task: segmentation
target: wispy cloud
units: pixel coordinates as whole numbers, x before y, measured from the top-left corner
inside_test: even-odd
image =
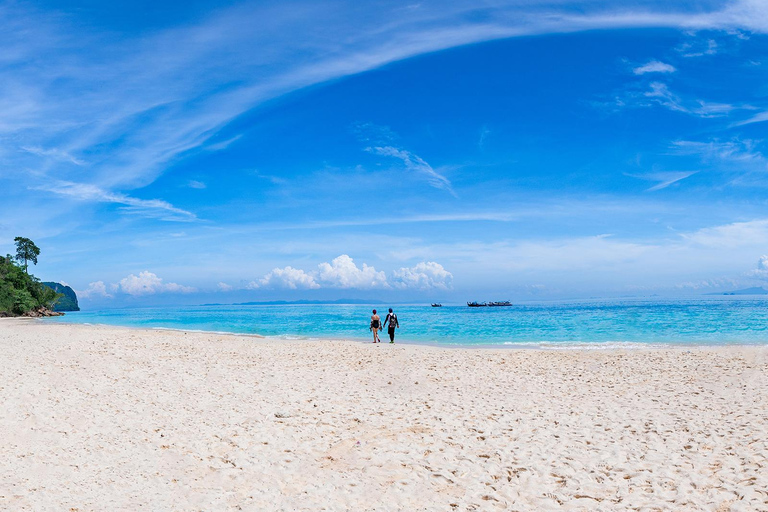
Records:
[[[669,64],[661,62],[656,60],[652,60],[645,64],[634,68],[632,72],[636,75],[643,75],[649,73],[673,73],[677,71],[675,67]]]
[[[68,162],[78,166],[82,166],[86,164],[83,160],[78,159],[64,151],[55,148],[49,149],[44,149],[37,147],[22,146],[20,149],[31,154],[43,157],[49,157],[53,159]]]
[[[717,53],[718,49],[718,45],[716,41],[712,39],[708,39],[704,41],[697,41],[684,43],[679,47],[677,49],[683,57],[701,57],[707,55],[713,55]]]
[[[351,129],[357,139],[368,146],[383,146],[394,145],[399,138],[398,135],[387,126],[383,126],[368,122],[364,123],[354,123]]]
[[[481,129],[480,131],[480,135],[478,141],[478,146],[481,151],[485,148],[485,144],[488,137],[491,133],[491,131],[488,127],[484,125]]]
[[[736,127],[756,123],[768,121],[768,111],[764,111],[759,113],[748,119],[738,122],[732,124],[731,127]]]
[[[705,161],[712,162],[717,161],[741,164],[751,170],[768,167],[768,159],[756,148],[760,142],[748,139],[741,140],[737,139],[728,141],[713,140],[707,142],[682,140],[674,141],[671,146],[672,154],[683,155],[698,155]]]
[[[20,158],[10,164],[17,167],[51,168],[50,162],[67,158],[72,165],[88,167],[89,183],[115,194],[151,183],[175,161],[199,149],[222,149],[238,138],[211,143],[215,135],[232,120],[264,102],[300,88],[371,69],[412,56],[476,42],[533,34],[629,27],[674,27],[686,29],[737,29],[768,33],[766,4],[758,0],[738,0],[716,9],[693,12],[672,6],[659,9],[657,2],[634,2],[631,8],[617,8],[614,2],[595,2],[585,5],[570,1],[541,3],[503,1],[486,4],[464,1],[432,6],[427,4],[372,4],[364,14],[345,2],[276,4],[246,3],[219,10],[198,21],[118,40],[113,32],[84,31],[76,19],[47,14],[19,3],[1,6],[3,66],[0,72],[3,144],[26,148],[59,148],[29,153],[36,161]],[[684,105],[659,88],[651,96],[673,109],[708,117],[727,114],[734,106],[703,103],[695,108]],[[391,145],[376,146],[431,176],[432,184],[450,191],[448,180],[421,160]],[[56,170],[60,179],[76,181],[83,175],[65,168]]]
[[[644,93],[644,97],[670,110],[684,113],[703,118],[708,118],[723,117],[729,115],[732,111],[740,109],[754,109],[750,106],[741,106],[725,103],[717,103],[700,100],[685,100],[678,95],[672,92],[667,85],[661,82],[652,82],[650,85],[650,90]]]
[[[56,181],[30,188],[34,190],[44,191],[72,198],[79,201],[84,201],[108,203],[123,205],[122,209],[127,212],[168,221],[175,221],[188,222],[198,219],[193,213],[176,207],[165,201],[156,199],[141,199],[118,193],[108,192],[94,185],[64,181]]]
[[[267,181],[275,185],[283,185],[289,182],[285,179],[274,175],[268,174],[264,174],[258,171],[253,171],[252,174],[257,177]]]
[[[433,167],[420,157],[406,150],[390,146],[364,148],[368,152],[382,156],[392,157],[401,160],[407,169],[423,175],[434,188],[445,190],[455,197],[458,197],[453,189],[450,180],[436,171]]]
[[[187,185],[191,188],[198,189],[205,189],[207,185],[203,182],[196,180],[190,180]]]
[[[235,136],[220,142],[213,143],[205,145],[205,149],[209,151],[219,151],[223,150],[227,148],[234,143],[242,138],[243,134],[239,134]]]
[[[479,274],[494,279],[502,286],[523,280],[558,286],[596,286],[603,291],[618,281],[625,290],[642,282],[654,288],[674,288],[673,283],[685,280],[690,282],[708,280],[712,274],[732,276],[719,282],[724,287],[743,281],[740,266],[748,264],[755,251],[763,251],[768,241],[768,220],[756,219],[750,221],[731,223],[676,233],[671,237],[642,240],[603,235],[595,236],[549,238],[518,240],[502,240],[485,243],[481,242],[443,243],[417,248],[403,248],[403,257],[429,258],[431,254],[440,254],[443,259],[452,263],[452,271],[459,278],[472,271],[473,279],[480,279]],[[573,278],[578,275],[589,275],[582,280]]]
[[[756,219],[750,221],[738,222],[717,226],[705,228],[689,233],[684,233],[680,235],[684,240],[694,243],[698,246],[720,248],[726,247],[736,249],[747,246],[759,246],[768,243],[768,219]]]
[[[658,182],[657,184],[647,189],[648,192],[664,189],[671,185],[687,178],[695,174],[698,171],[681,171],[679,172],[663,172],[643,174],[626,174],[629,176],[640,179]]]
[[[375,155],[398,159],[403,163],[406,169],[424,177],[432,187],[449,192],[452,196],[457,197],[449,179],[435,169],[421,157],[397,145],[398,135],[386,126],[381,126],[371,123],[359,123],[351,127],[358,140],[368,145],[363,150]],[[481,141],[484,136],[481,133]]]
[[[696,281],[689,281],[675,284],[674,288],[682,290],[695,290],[693,291],[712,289],[721,290],[728,287],[733,288],[740,285],[740,281],[734,278],[722,277],[716,278],[704,279]]]

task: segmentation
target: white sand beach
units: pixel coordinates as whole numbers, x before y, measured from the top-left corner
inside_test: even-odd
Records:
[[[768,510],[768,346],[647,350],[525,350],[457,349],[334,341],[274,341],[250,337],[56,324],[35,320],[0,319],[0,438],[0,510],[106,511],[331,510],[379,511],[552,510]]]

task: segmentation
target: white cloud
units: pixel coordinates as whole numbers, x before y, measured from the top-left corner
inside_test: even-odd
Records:
[[[95,282],[91,282],[86,289],[81,291],[77,291],[76,293],[79,298],[87,299],[97,297],[111,298],[113,296],[107,292],[107,287],[103,281],[99,281]]]
[[[429,260],[437,255],[452,261],[451,271],[455,277],[455,286],[462,290],[475,288],[480,283],[506,289],[520,284],[535,283],[580,293],[587,289],[603,294],[615,288],[639,285],[670,289],[672,283],[705,281],[715,276],[723,276],[748,287],[743,271],[753,266],[749,255],[768,247],[768,219],[759,218],[753,220],[714,226],[683,232],[676,231],[671,225],[668,237],[658,236],[647,239],[625,238],[610,236],[548,238],[520,240],[502,240],[491,243],[472,242],[436,244],[405,249],[392,255],[407,258],[417,257]],[[722,286],[730,286],[731,281],[722,281]]]
[[[225,149],[238,140],[244,135],[239,134],[231,138],[220,142],[207,145],[205,149],[209,151],[219,151]]]
[[[385,272],[377,272],[374,267],[369,266],[364,263],[361,268],[357,267],[352,258],[347,255],[340,255],[329,263],[322,263],[318,266],[317,279],[323,286],[334,288],[354,288],[361,289],[384,288],[389,288],[386,277]]]
[[[764,255],[760,257],[757,263],[757,268],[748,273],[749,276],[757,278],[763,280],[768,280],[768,255]]]
[[[260,178],[270,182],[274,185],[283,185],[289,182],[287,180],[278,176],[274,175],[263,174],[258,171],[253,171],[253,175]]]
[[[453,275],[436,262],[422,262],[410,268],[402,268],[393,272],[393,284],[395,288],[406,289],[429,290],[433,289],[448,290],[453,288]]]
[[[118,193],[110,192],[91,184],[79,183],[64,181],[55,181],[47,184],[30,188],[34,190],[42,190],[69,197],[82,201],[93,201],[107,203],[112,203],[124,205],[121,209],[127,212],[168,221],[192,221],[197,218],[193,213],[175,207],[166,201],[155,199],[145,200]]]
[[[666,188],[675,183],[694,175],[698,171],[682,171],[678,172],[663,172],[635,175],[637,174],[626,174],[629,176],[640,179],[658,182],[657,184],[647,189],[647,191],[657,191]]]
[[[651,82],[650,89],[642,95],[657,104],[665,107],[671,110],[697,116],[703,118],[711,118],[727,116],[731,111],[742,109],[753,109],[749,106],[738,106],[730,104],[709,102],[701,100],[688,101],[684,99],[672,92],[666,84],[659,82]]]
[[[300,269],[296,269],[290,266],[282,268],[275,268],[261,279],[258,284],[254,282],[250,283],[251,288],[265,287],[266,288],[279,288],[296,290],[297,289],[315,289],[320,288],[313,276]]]
[[[219,290],[219,291],[226,292],[232,291],[234,287],[228,284],[223,282],[219,282],[217,286]]]
[[[722,277],[720,278],[704,279],[696,281],[690,281],[676,284],[673,288],[681,289],[696,290],[717,289],[721,289],[729,287],[736,287],[741,284],[737,279]]]
[[[746,120],[738,122],[732,124],[731,127],[736,127],[756,123],[768,121],[768,111],[764,111],[757,114]]]
[[[25,146],[21,148],[22,150],[35,155],[43,157],[49,157],[55,160],[67,162],[80,166],[85,165],[85,162],[69,154],[65,151],[60,150],[56,148],[50,149],[45,149],[37,147],[29,147]]]
[[[399,137],[388,126],[381,126],[371,123],[359,123],[354,126],[354,130],[359,140],[367,144],[363,151],[380,156],[395,158],[403,162],[406,169],[425,177],[431,186],[438,189],[444,190],[456,197],[456,194],[449,179],[437,171],[421,157],[400,147],[396,147],[393,141]],[[484,126],[479,145],[482,146],[487,130]]]
[[[633,71],[635,75],[642,75],[648,73],[674,73],[677,69],[673,66],[656,60],[652,60],[644,65],[634,68]]]
[[[452,187],[451,183],[446,177],[439,173],[429,164],[420,157],[406,150],[391,146],[378,146],[365,148],[368,152],[382,156],[386,156],[396,158],[402,161],[407,169],[424,175],[427,179],[431,186],[448,192],[454,196],[457,196]]]
[[[667,5],[648,0],[623,4],[609,1],[579,2],[502,1],[486,3],[459,0],[448,3],[370,3],[362,10],[334,2],[332,9],[321,3],[244,2],[214,10],[187,24],[144,30],[134,35],[110,32],[73,16],[59,16],[16,2],[1,6],[3,66],[0,70],[0,130],[4,135],[1,149],[18,156],[7,167],[39,169],[45,181],[49,171],[70,182],[88,175],[89,183],[106,191],[125,190],[150,184],[178,157],[195,148],[221,149],[238,138],[211,143],[225,124],[265,102],[304,87],[369,70],[417,55],[490,40],[540,34],[637,27],[670,27],[693,30],[716,29],[768,32],[768,4],[762,0],[717,1],[693,11],[685,2]],[[432,185],[450,191],[450,182],[422,160],[394,147],[393,155],[428,175]],[[720,115],[729,108],[725,105],[701,105],[699,115]],[[86,166],[88,173],[55,164],[63,160]],[[19,156],[21,146],[36,153]],[[189,212],[175,212],[179,218],[190,217]]]
[[[191,180],[187,183],[190,188],[199,189],[205,189],[207,185],[203,182],[195,180]]]
[[[712,39],[708,39],[705,41],[697,41],[693,43],[685,43],[678,48],[678,51],[685,57],[699,57],[707,55],[713,55],[717,53],[718,43]]]
[[[320,263],[315,271],[307,271],[289,266],[282,268],[275,268],[259,280],[250,282],[246,287],[247,289],[268,288],[296,289],[316,289],[320,288],[343,289],[388,289],[392,287],[388,281],[386,273],[364,263],[359,267],[349,255],[341,255],[330,262]],[[395,288],[419,290],[441,289],[446,290],[452,289],[454,276],[437,262],[420,262],[412,268],[402,268],[392,273],[392,282]]]
[[[737,164],[750,170],[763,170],[768,169],[768,160],[757,148],[758,142],[750,139],[736,140],[726,141],[713,140],[708,142],[679,140],[673,142],[671,147],[673,154],[682,155],[691,155],[700,156],[704,162],[724,162],[732,165]]]
[[[480,134],[478,141],[478,148],[482,150],[484,149],[486,141],[488,137],[491,133],[491,131],[488,127],[484,125],[481,129]]]
[[[768,219],[758,219],[750,221],[733,223],[724,225],[701,229],[691,233],[680,235],[686,240],[705,247],[726,248],[750,247],[763,244],[768,244]]]
[[[644,97],[653,98],[660,104],[674,111],[688,112],[688,110],[682,106],[680,97],[672,93],[666,84],[659,82],[652,82],[650,85],[651,90],[644,93]]]
[[[119,281],[119,290],[129,295],[136,296],[148,295],[167,292],[170,293],[190,293],[195,291],[195,288],[184,286],[173,282],[166,283],[154,273],[147,271],[142,271],[138,276],[131,274]]]

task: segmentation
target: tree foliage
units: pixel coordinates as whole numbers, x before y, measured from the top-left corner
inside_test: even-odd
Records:
[[[28,262],[31,262],[36,265],[38,261],[37,257],[40,255],[40,250],[31,239],[23,237],[15,237],[14,241],[17,249],[16,256],[17,261],[23,262],[25,272],[28,272]]]
[[[44,285],[34,276],[27,273],[24,268],[17,264],[11,254],[0,258],[0,314],[20,315],[42,306],[50,308],[53,303],[59,296],[55,291]]]

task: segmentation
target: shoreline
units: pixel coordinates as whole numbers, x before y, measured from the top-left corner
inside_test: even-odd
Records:
[[[350,341],[290,341],[215,334],[8,320],[0,321],[0,383],[6,403],[0,412],[1,457],[12,462],[0,470],[0,508],[15,510],[234,510],[420,510],[424,511],[531,510],[766,510],[768,501],[768,347],[723,346],[691,351],[673,349],[590,351],[481,349],[451,350],[441,347],[383,343],[384,349]]]
[[[713,344],[691,343],[678,343],[623,341],[558,341],[483,343],[470,344],[458,343],[449,343],[441,344],[437,342],[408,340],[399,336],[395,344],[406,346],[418,346],[451,349],[516,350],[569,351],[655,350],[676,349],[686,350],[725,347],[768,347],[768,341],[747,343],[738,341]],[[372,344],[368,337],[346,337],[334,335],[322,336],[305,336],[293,334],[265,335],[253,333],[242,333],[230,331],[195,329],[187,329],[179,327],[157,327],[135,326],[88,322],[68,322],[65,315],[63,320],[48,322],[46,318],[16,317],[0,318],[0,320],[32,320],[51,325],[91,326],[98,327],[135,330],[181,332],[230,336],[237,336],[267,340],[282,341],[346,341],[355,343]],[[382,341],[381,345],[390,343]]]

